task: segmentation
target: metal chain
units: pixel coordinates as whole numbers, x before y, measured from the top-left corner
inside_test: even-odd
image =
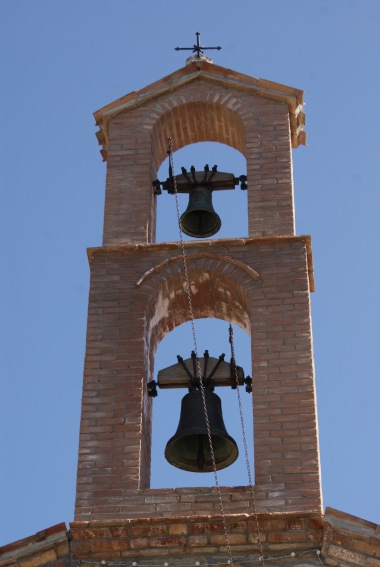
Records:
[[[213,468],[214,476],[223,523],[227,551],[229,559],[229,565],[233,566],[233,561],[227,527],[222,498],[218,477],[216,465],[215,455],[212,442],[211,432],[207,409],[205,391],[200,363],[198,357],[198,349],[191,292],[186,255],[182,231],[180,223],[180,213],[176,179],[174,166],[173,151],[173,142],[171,137],[168,138],[168,150],[170,165],[173,177],[173,182],[179,231],[181,250],[185,279],[187,298],[190,316],[194,347],[194,351],[196,356],[198,376],[199,380],[207,431],[208,440]]]
[[[234,342],[232,325],[230,323],[229,328],[229,340],[231,347],[231,356],[234,369],[234,373],[237,393],[240,417],[243,441],[249,483],[250,489],[251,501],[255,519],[256,539],[258,544],[260,556],[260,560],[262,567],[264,567],[264,559],[263,550],[259,526],[255,496],[248,453],[242,404],[239,385],[238,373],[236,363]]]

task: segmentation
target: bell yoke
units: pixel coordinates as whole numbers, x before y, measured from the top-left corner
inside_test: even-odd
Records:
[[[240,184],[242,190],[247,189],[247,178],[244,174],[237,178],[231,173],[218,172],[215,164],[210,171],[207,163],[203,171],[196,171],[193,165],[189,172],[182,166],[182,174],[174,177],[170,166],[169,169],[169,176],[165,182],[161,182],[157,180],[153,182],[154,190],[157,195],[161,194],[161,187],[169,192],[169,194],[182,193],[189,193],[189,203],[187,208],[180,218],[180,226],[182,231],[189,236],[197,238],[205,238],[215,235],[220,229],[222,224],[219,215],[215,212],[212,202],[212,192],[216,190],[223,190],[234,189],[236,185]]]

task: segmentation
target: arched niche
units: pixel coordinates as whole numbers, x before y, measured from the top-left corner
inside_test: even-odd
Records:
[[[148,115],[145,121],[154,120],[154,125],[152,131],[152,142],[153,164],[157,170],[166,157],[169,137],[173,140],[174,150],[180,149],[187,145],[199,142],[220,142],[236,149],[245,155],[246,149],[246,141],[245,126],[240,114],[243,110],[239,104],[237,109],[233,110],[229,106],[225,96],[221,97],[221,102],[212,102],[208,100],[190,100],[183,104],[179,103],[180,97],[173,97],[172,106],[167,105],[161,109],[162,115],[157,119],[157,115],[160,110],[156,108],[152,116]]]
[[[191,302],[194,319],[218,319],[224,321],[226,334],[230,322],[238,326],[250,336],[249,296],[261,283],[260,275],[253,269],[240,261],[223,255],[204,251],[186,254],[186,262],[191,292]],[[145,327],[146,377],[152,378],[157,347],[164,337],[174,329],[191,320],[189,308],[186,278],[184,274],[183,258],[180,254],[155,265],[140,278],[136,284],[140,291],[140,300],[145,303]],[[147,443],[146,450],[150,451],[150,434],[151,420],[145,422],[144,438]],[[190,355],[193,348],[191,332],[183,356]],[[177,397],[176,409],[179,413],[180,402],[179,394]],[[250,409],[248,419],[252,423],[252,413]],[[183,354],[173,353],[173,364],[176,354]],[[220,356],[221,352],[212,355]],[[199,356],[204,353],[198,352]]]
[[[181,167],[185,167],[189,171],[191,166],[195,167],[196,171],[202,171],[207,163],[211,169],[216,164],[218,171],[232,173],[237,177],[247,174],[247,166],[245,156],[235,148],[219,142],[200,142],[188,145],[174,152],[173,156],[174,166],[174,173],[177,175],[181,174]],[[239,185],[232,190],[213,191],[212,200],[214,209],[221,219],[222,225],[220,231],[208,239],[243,237],[248,237],[248,192],[241,189]],[[162,242],[179,240],[178,218],[176,208],[175,196],[163,191],[161,195],[157,197],[157,223],[156,242]],[[158,179],[163,182],[167,179],[169,172],[169,158],[167,157],[161,165],[158,174]],[[186,210],[189,200],[189,194],[178,194],[180,215]],[[198,240],[182,234],[184,240]]]
[[[158,396],[152,400],[152,421],[151,488],[169,488],[213,486],[215,482],[214,473],[190,473],[174,467],[167,462],[164,456],[166,443],[175,432],[178,425],[182,398],[187,392],[186,387],[177,389],[158,389]],[[232,465],[218,472],[218,481],[223,486],[233,486],[248,485],[248,481],[237,391],[227,387],[215,388],[215,393],[221,398],[224,422],[228,433],[235,439],[239,449],[239,457]],[[218,357],[224,352],[226,361],[230,360],[231,353],[228,337],[229,322],[219,319],[195,319],[196,338],[200,357],[208,348],[210,356]],[[177,327],[166,335],[157,347],[154,375],[156,380],[158,370],[177,363],[176,354],[189,358],[193,345],[191,324],[187,322]],[[253,439],[252,394],[245,393],[245,387],[240,387],[239,391],[251,473],[253,479]],[[250,336],[238,326],[233,325],[236,362],[242,366],[246,374],[251,375],[250,344]]]
[[[238,325],[250,335],[249,296],[261,282],[260,276],[254,269],[239,261],[224,255],[202,251],[185,254],[192,308],[194,318],[218,318]],[[145,347],[147,355],[146,375],[150,377],[153,366],[153,358],[159,343],[168,332],[191,319],[186,278],[182,253],[154,266],[140,278],[136,284],[140,289],[141,301],[145,303]]]

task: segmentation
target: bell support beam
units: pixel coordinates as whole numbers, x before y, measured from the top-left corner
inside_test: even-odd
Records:
[[[158,371],[157,384],[160,389],[179,388],[184,388],[188,387],[189,381],[189,376],[184,368],[182,362],[176,364],[165,368]],[[213,368],[219,361],[218,367],[212,377],[212,382],[215,387],[232,386],[232,377],[235,381],[235,376],[231,377],[231,366],[229,362],[221,361],[219,359],[212,357],[208,357],[208,364],[209,368]],[[237,366],[239,382],[239,386],[244,385],[245,380],[243,367]],[[191,369],[192,359],[186,359],[183,363],[189,368]],[[198,360],[202,369],[204,368],[205,360],[202,356]]]
[[[247,176],[243,175],[236,177],[233,173],[218,172],[215,164],[210,171],[207,163],[203,171],[196,171],[193,165],[189,173],[183,166],[181,169],[182,173],[174,177],[172,171],[169,171],[169,177],[163,182],[156,180],[152,182],[154,194],[161,195],[161,188],[165,190],[170,194],[179,193],[190,193],[196,187],[208,187],[211,191],[220,190],[233,190],[240,182],[241,190],[247,190]],[[174,178],[175,182],[176,188],[174,185]]]

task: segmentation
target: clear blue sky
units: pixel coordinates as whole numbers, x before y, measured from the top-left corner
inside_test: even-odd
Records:
[[[205,44],[224,47],[213,55],[216,64],[259,78],[271,80],[305,90],[308,146],[294,150],[294,168],[297,233],[312,235],[316,286],[312,306],[324,504],[380,523],[379,376],[379,210],[380,148],[379,99],[380,7],[378,0],[312,0],[301,3],[293,0],[182,1],[124,0],[1,0],[0,4],[1,110],[1,358],[1,544],[13,541],[59,522],[73,520],[81,388],[84,355],[89,274],[85,249],[101,244],[105,177],[105,168],[98,151],[92,112],[133,90],[137,90],[183,66],[186,55],[173,49],[194,44],[196,30]],[[157,452],[154,456],[153,486],[190,484],[170,471],[160,455],[168,438],[174,433],[178,414],[166,432],[160,419],[174,403],[165,391],[155,401]],[[175,156],[177,167],[218,163],[219,169],[241,174],[245,166],[241,155],[214,147],[183,150]],[[175,363],[177,354],[188,355],[192,348],[191,332],[182,328],[160,346],[157,369]],[[228,350],[226,323],[217,325],[219,333],[199,325],[200,351],[208,348],[214,357]],[[246,229],[238,219],[244,207],[244,195],[236,190],[237,211],[228,225],[230,205],[216,201],[225,236],[242,236]],[[160,201],[160,240],[177,239],[175,224],[173,201],[167,196]],[[243,458],[231,474],[221,479],[224,484],[247,484]],[[249,372],[248,340],[236,331],[239,363]],[[251,418],[245,393],[246,421]],[[212,484],[202,476],[200,484]]]

